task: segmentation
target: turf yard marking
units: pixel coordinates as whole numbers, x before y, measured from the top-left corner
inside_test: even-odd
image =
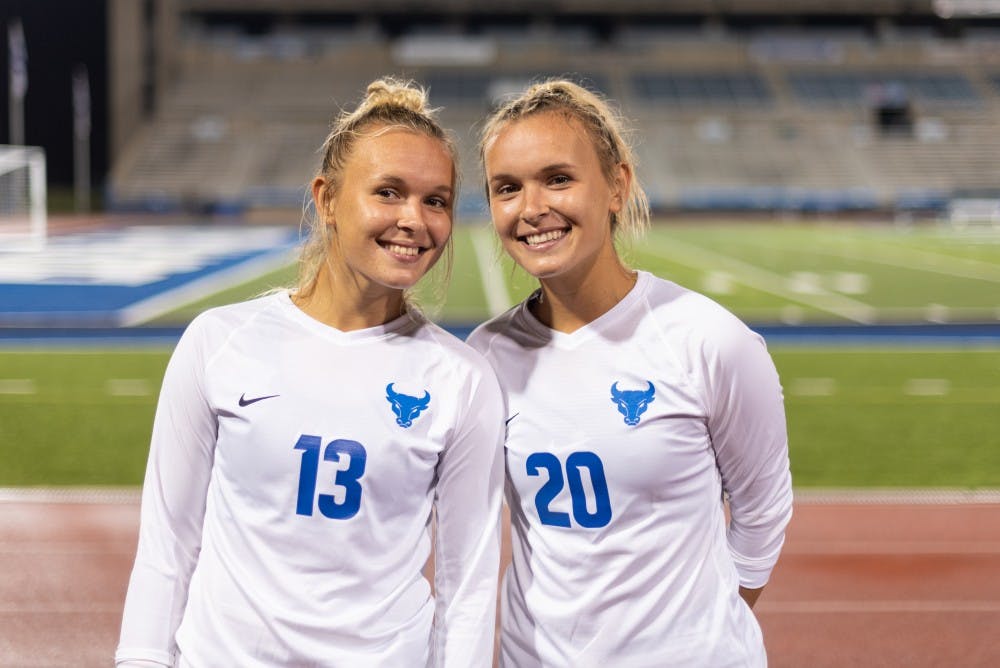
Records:
[[[731,275],[725,272],[717,271],[709,271],[703,275],[702,287],[706,292],[719,295],[730,295],[733,291],[733,279]]]
[[[789,386],[789,390],[790,394],[798,396],[832,396],[836,391],[836,381],[832,378],[797,378],[792,380]]]
[[[928,272],[959,278],[976,279],[993,282],[1000,282],[1000,266],[986,261],[876,242],[872,236],[861,236],[846,227],[838,227],[832,244],[830,239],[816,238],[808,248],[808,252],[839,258],[845,257],[845,249],[838,244],[846,239],[850,242],[849,257],[878,264]],[[741,242],[755,245],[799,249],[801,240],[772,235],[755,239],[741,239]],[[884,236],[877,241],[885,241]]]
[[[29,395],[37,393],[36,382],[32,379],[0,379],[0,394],[17,395]]]
[[[871,238],[861,239],[863,245],[852,247],[851,252],[853,257],[891,266],[913,269],[960,278],[976,279],[1000,283],[1000,267],[992,263],[972,258],[959,258],[951,255],[897,246],[893,247],[885,244],[873,244]],[[819,245],[811,249],[816,252],[832,255],[840,255],[832,250]]]
[[[789,276],[788,283],[789,287],[792,291],[800,294],[811,295],[822,294],[824,291],[820,284],[820,275],[814,272],[803,272],[794,272]]]
[[[950,387],[950,381],[946,379],[934,378],[915,378],[907,380],[903,387],[904,394],[911,396],[943,396],[949,393]]]
[[[107,393],[112,396],[149,396],[152,392],[149,382],[144,379],[109,379],[106,384]]]
[[[725,267],[732,272],[734,280],[756,289],[864,324],[869,324],[875,321],[876,309],[870,305],[828,291],[817,285],[814,291],[806,295],[789,288],[789,282],[787,278],[730,256],[672,238],[666,241],[655,241],[647,247],[649,252],[674,262],[698,269]]]
[[[845,294],[854,294],[856,295],[865,294],[869,291],[871,282],[869,276],[865,274],[854,272],[836,272],[833,276],[833,286],[835,291]]]
[[[487,302],[490,317],[497,316],[510,308],[511,300],[498,264],[491,260],[490,233],[482,228],[471,231],[471,238]]]

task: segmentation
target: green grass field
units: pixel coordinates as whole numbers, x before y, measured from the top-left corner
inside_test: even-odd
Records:
[[[964,235],[940,225],[904,228],[885,225],[854,225],[841,222],[826,224],[676,224],[655,226],[642,240],[624,244],[622,251],[632,264],[709,295],[751,323],[829,322],[833,323],[987,321],[1000,320],[1000,231]],[[484,224],[459,226],[456,230],[452,276],[445,298],[432,294],[441,272],[429,277],[420,298],[441,321],[477,323],[523,298],[534,286],[532,279],[502,258],[491,230]],[[209,305],[236,301],[294,281],[294,268],[290,267],[157,317],[156,324],[187,322],[196,313]]]
[[[880,226],[743,224],[662,226],[624,251],[634,264],[710,295],[750,322],[907,322],[964,320],[995,321],[1000,315],[1000,237],[959,235],[937,227],[902,229]],[[854,347],[770,345],[785,388],[793,474],[798,487],[921,487],[1000,488],[1000,347]],[[169,355],[169,349],[85,350],[21,348],[0,351],[0,486],[135,485],[141,482],[159,383]],[[452,278],[444,306],[430,309],[440,321],[474,323],[522,298],[533,283],[502,260],[486,227],[465,227],[457,231]],[[294,269],[287,268],[161,315],[155,323],[183,323],[208,306],[239,300],[294,280]]]

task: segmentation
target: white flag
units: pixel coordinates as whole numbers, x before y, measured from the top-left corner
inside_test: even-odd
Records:
[[[18,99],[23,99],[28,87],[27,60],[27,53],[22,25],[20,20],[15,19],[8,24],[8,34],[10,71],[9,84],[11,94]]]

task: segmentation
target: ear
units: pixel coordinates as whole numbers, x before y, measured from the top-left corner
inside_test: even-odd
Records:
[[[324,177],[318,176],[313,180],[311,188],[314,204],[317,214],[326,225],[333,226],[335,223],[333,219],[333,191],[331,186]]]
[[[610,209],[612,213],[617,214],[624,208],[628,195],[632,181],[633,176],[631,166],[625,163],[619,163],[616,168],[616,174],[612,186],[613,195]]]

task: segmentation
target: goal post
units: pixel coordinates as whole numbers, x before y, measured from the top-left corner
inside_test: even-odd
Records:
[[[47,236],[46,160],[44,150],[40,147],[0,145],[0,252],[11,250],[36,250],[44,246]]]
[[[948,212],[948,222],[954,229],[961,230],[990,229],[995,231],[1000,229],[1000,197],[989,198],[984,196],[975,198],[956,198],[949,203]]]

